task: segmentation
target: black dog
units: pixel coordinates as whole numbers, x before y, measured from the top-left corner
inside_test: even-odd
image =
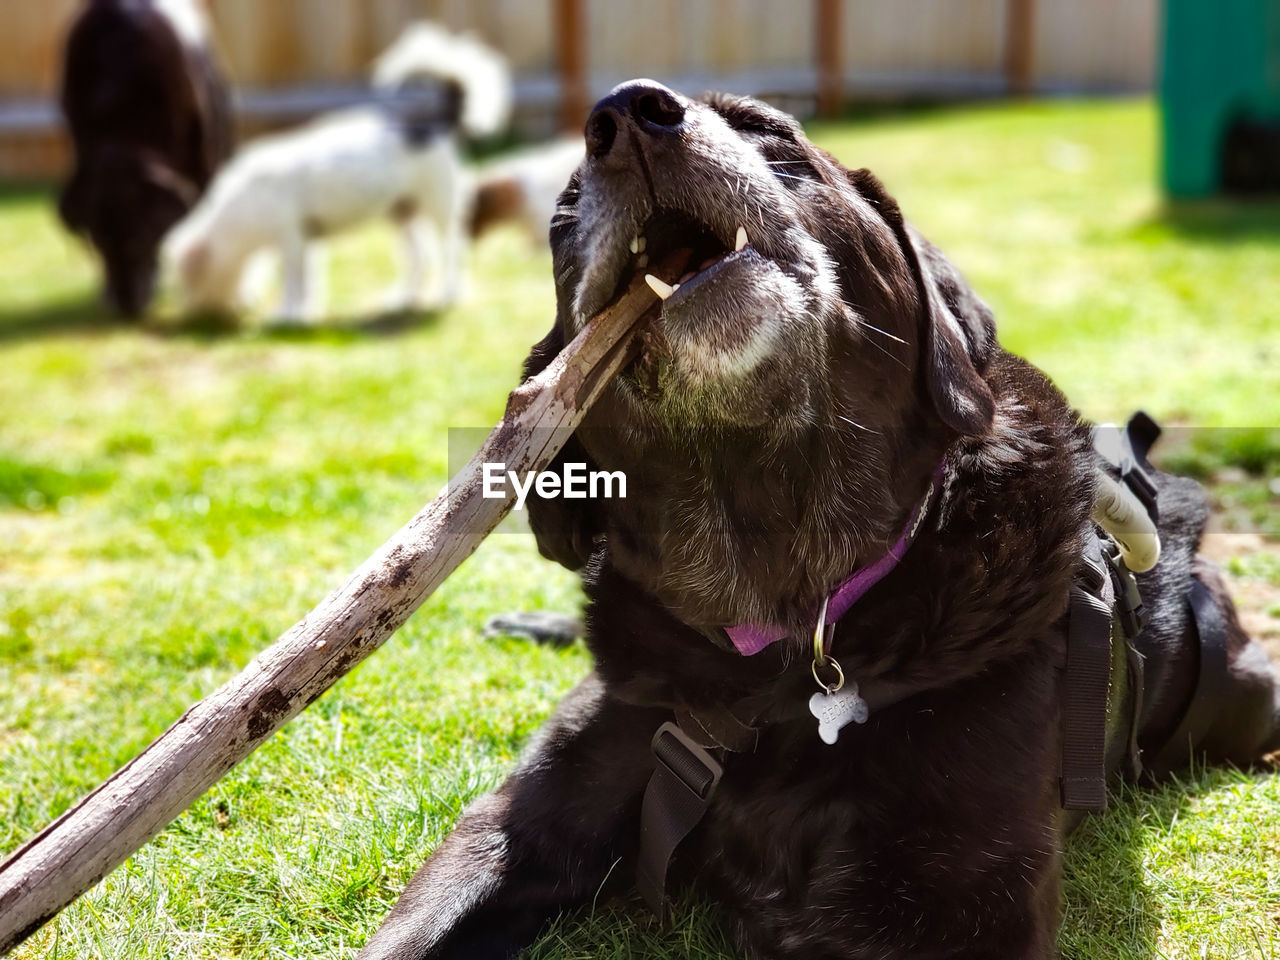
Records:
[[[747,955],[775,958],[1052,958],[1059,918],[1063,675],[1070,596],[1092,528],[1096,460],[1087,428],[1042,373],[997,346],[991,314],[942,254],[907,227],[894,201],[867,170],[849,171],[809,143],[793,119],[753,100],[716,96],[693,102],[649,81],[633,81],[598,103],[587,125],[588,156],[566,191],[552,230],[559,308],[555,327],[527,362],[537,372],[639,270],[638,248],[654,261],[687,247],[697,268],[661,306],[642,355],[607,391],[560,457],[628,474],[625,501],[539,500],[529,517],[544,554],[584,573],[595,672],[569,696],[500,791],[477,802],[413,880],[363,958],[509,957],[552,917],[647,864],[641,830],[669,826],[647,812],[654,732],[671,719],[702,733],[723,773],[703,818],[674,855],[679,874],[719,904]],[[1194,555],[1206,513],[1196,485],[1160,476],[1159,509],[1166,556],[1140,583],[1151,620],[1136,642],[1146,660],[1136,744],[1164,770],[1196,754],[1242,765],[1279,746],[1276,680],[1260,646],[1243,635],[1217,575]],[[1200,582],[1224,628],[1225,692],[1193,735],[1175,742],[1198,679],[1197,640],[1185,596]],[[823,743],[809,705],[837,683],[836,662],[871,712]],[[838,618],[823,660],[814,664],[810,637],[827,600]],[[851,571],[877,571],[848,610],[838,611]],[[693,764],[683,771],[690,783],[712,766]]]
[[[70,29],[65,53],[61,103],[74,146],[75,168],[59,199],[59,211],[67,228],[90,239],[105,264],[105,298],[120,313],[131,318],[144,312],[154,291],[158,247],[165,233],[189,211],[230,152],[232,143],[229,93],[212,51],[201,33],[203,19],[193,0],[89,0]]]

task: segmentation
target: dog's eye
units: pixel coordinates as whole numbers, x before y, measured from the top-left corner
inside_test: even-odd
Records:
[[[793,143],[797,140],[797,126],[789,116],[772,110],[756,101],[724,95],[713,95],[710,102],[713,107],[736,132],[764,138],[772,138]]]
[[[789,143],[794,143],[796,139],[794,130],[789,124],[769,116],[757,114],[746,114],[740,117],[728,118],[731,126],[736,132],[762,137],[770,137],[782,140]]]
[[[792,117],[758,100],[721,93],[709,93],[703,96],[703,102],[718,114],[736,132],[766,141],[772,140],[796,144],[801,137],[799,126]]]
[[[788,188],[797,188],[808,182],[822,181],[821,176],[810,157],[802,150],[797,148],[792,144],[786,144],[776,140],[763,140],[757,146],[759,152],[775,176]]]

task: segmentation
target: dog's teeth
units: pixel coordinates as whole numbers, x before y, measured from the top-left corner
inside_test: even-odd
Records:
[[[668,284],[651,274],[645,274],[645,281],[655,293],[664,301],[673,294],[677,288]]]
[[[647,238],[643,235],[638,236],[638,252],[643,253],[645,252],[647,244]]]
[[[636,254],[640,252],[642,248],[641,242],[639,236],[633,236],[630,242],[629,247],[631,253]]]
[[[649,259],[648,254],[641,254],[638,258],[637,263],[640,268],[647,266]]]
[[[735,252],[744,249],[748,242],[748,237],[744,226],[740,225],[737,229],[735,241]]]

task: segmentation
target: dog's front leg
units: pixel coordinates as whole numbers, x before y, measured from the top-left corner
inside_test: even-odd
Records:
[[[429,226],[419,218],[406,218],[399,223],[402,247],[403,265],[403,284],[401,290],[393,295],[393,309],[410,310],[419,306],[423,301],[423,293],[432,238],[428,236]]]
[[[463,295],[467,238],[463,222],[462,210],[457,210],[441,225],[441,277],[440,300],[443,306],[448,306],[457,303]]]
[[[298,234],[287,237],[281,244],[282,278],[282,298],[280,317],[284,321],[296,323],[306,322],[314,318],[317,304],[313,298],[312,284],[318,256],[312,249],[305,236]]]
[[[411,881],[393,910],[359,955],[362,960],[420,960],[503,958],[515,955],[557,913],[594,895],[619,861],[633,856],[642,793],[652,767],[647,743],[665,716],[659,712],[625,705],[607,696],[594,674],[569,695],[529,749],[517,770],[497,792],[472,804],[456,828]],[[618,867],[615,875],[628,875],[628,868]]]

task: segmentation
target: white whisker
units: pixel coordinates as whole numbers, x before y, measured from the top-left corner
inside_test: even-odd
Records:
[[[861,430],[871,433],[879,435],[881,432],[868,427],[842,415],[837,414],[837,419],[841,420]]]
[[[909,369],[908,365],[899,357],[892,353],[883,346],[874,340],[868,339],[866,342],[871,345],[905,369]]]
[[[904,345],[908,345],[907,341],[882,329],[868,323],[860,317],[858,319],[859,326],[878,333],[891,340]]]

